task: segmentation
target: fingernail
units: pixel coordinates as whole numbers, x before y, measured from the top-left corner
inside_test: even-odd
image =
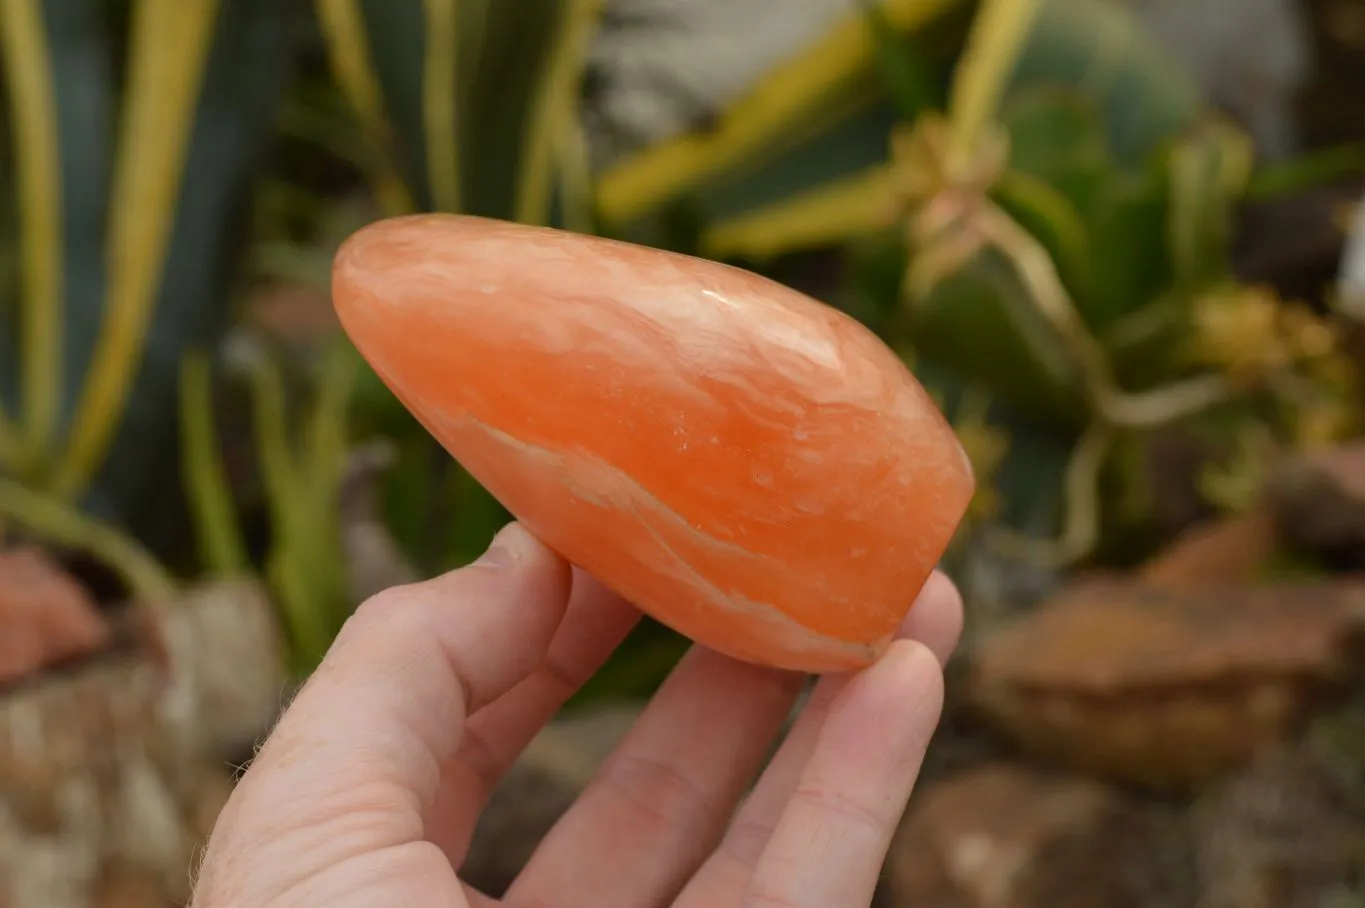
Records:
[[[514,520],[505,526],[497,533],[487,549],[474,563],[478,566],[501,570],[509,568],[521,560],[529,551],[534,542],[533,538]]]

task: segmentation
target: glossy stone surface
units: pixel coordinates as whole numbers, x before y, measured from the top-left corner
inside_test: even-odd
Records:
[[[662,622],[705,646],[748,661],[812,672],[856,669],[884,650],[955,531],[974,489],[970,465],[945,419],[900,360],[874,335],[850,317],[774,282],[724,265],[595,237],[469,217],[421,215],[373,223],[347,239],[334,261],[333,298],[344,328],[374,369],[433,436],[537,537]]]

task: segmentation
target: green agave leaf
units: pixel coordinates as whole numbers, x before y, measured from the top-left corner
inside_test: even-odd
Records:
[[[270,0],[235,0],[220,9],[191,139],[170,249],[146,343],[146,354],[130,394],[128,409],[106,463],[89,495],[91,509],[134,523],[148,517],[175,466],[177,456],[175,416],[181,355],[191,346],[211,344],[226,323],[226,284],[239,250],[238,228],[244,221],[249,185],[269,135],[277,103],[291,76],[291,8]],[[83,249],[79,257],[71,249],[69,287],[101,282],[102,249]],[[103,294],[89,291],[71,295],[70,325],[98,326]],[[99,141],[99,136],[63,140],[63,148],[85,146]],[[108,86],[106,81],[84,87],[87,103]],[[72,365],[83,373],[86,361],[78,359]],[[105,193],[84,197],[88,203]],[[87,63],[87,78],[95,68]]]
[[[1096,189],[1112,176],[1116,166],[1109,152],[1103,116],[1091,98],[1072,89],[1051,85],[1039,85],[1016,91],[1001,111],[1000,122],[1010,135],[1010,168],[1045,182],[1063,195],[1076,210],[1084,210]]]
[[[1171,271],[1165,238],[1166,186],[1163,176],[1155,167],[1135,173],[1116,176],[1099,187],[1085,210],[1092,255],[1092,293],[1088,300],[1087,312],[1091,325],[1101,334],[1121,319],[1156,300],[1170,285]]]
[[[1046,0],[1039,12],[1032,36],[1014,72],[1015,92],[1048,84],[1080,89],[1103,114],[1108,148],[1118,162],[1133,167],[1194,120],[1205,106],[1194,83],[1152,40],[1131,12],[1121,4],[1100,0]]]
[[[1013,172],[1006,175],[992,192],[996,203],[1042,244],[1052,260],[1060,278],[1084,319],[1092,288],[1090,240],[1081,214],[1067,197],[1048,183],[1021,172]]]
[[[919,358],[942,364],[986,389],[992,397],[1020,408],[1041,419],[1065,425],[1079,420],[1084,412],[1079,373],[1052,327],[1040,313],[1007,260],[993,250],[987,248],[935,287],[925,300],[906,303],[908,334]]]

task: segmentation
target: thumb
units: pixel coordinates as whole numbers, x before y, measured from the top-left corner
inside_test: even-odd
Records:
[[[205,856],[200,885],[227,866],[255,876],[268,869],[293,879],[251,880],[251,889],[278,892],[355,856],[422,839],[424,815],[435,798],[440,766],[458,747],[466,717],[513,686],[542,661],[566,608],[571,583],[570,566],[514,522],[502,531],[479,562],[431,580],[386,590],[366,601],[347,622],[325,658],[282,717],[223,810]],[[290,854],[290,861],[255,861],[250,856]]]

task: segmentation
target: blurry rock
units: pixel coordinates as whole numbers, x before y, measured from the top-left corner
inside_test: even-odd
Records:
[[[1357,900],[1346,904],[1365,904],[1365,888],[1358,874],[1365,869],[1365,819],[1342,808],[1347,801],[1320,767],[1304,753],[1288,746],[1265,749],[1243,771],[1205,795],[1192,813],[1200,874],[1205,890],[1201,908],[1322,908],[1332,897],[1354,895]]]
[[[110,628],[89,591],[38,547],[22,547],[0,552],[0,686],[25,677],[50,665],[92,653],[107,645],[111,636]]]
[[[943,781],[916,797],[890,849],[884,875],[889,905],[907,908],[1143,908],[1154,903],[1151,897],[1189,886],[1178,871],[1181,861],[1166,861],[1166,852],[1184,845],[1161,817],[1100,783],[996,763]]]
[[[220,748],[260,736],[274,720],[284,688],[278,632],[269,602],[257,585],[246,581],[194,588],[175,601],[133,608],[117,628],[116,643],[97,655],[0,693],[0,906],[7,908],[79,908],[184,904],[189,892],[190,868],[230,790],[231,770]]]
[[[1197,525],[1182,533],[1171,545],[1144,564],[1138,573],[1140,579],[1150,585],[1167,589],[1186,589],[1251,582],[1277,551],[1274,525],[1267,510],[1259,509],[1247,513]]]
[[[1275,471],[1267,485],[1266,494],[1281,534],[1291,547],[1313,553],[1340,568],[1365,568],[1365,441],[1302,456],[1287,462]]]
[[[164,904],[187,897],[188,868],[199,844],[185,820],[194,807],[175,798],[176,777],[205,762],[204,756],[170,744],[158,734],[157,702],[162,690],[159,672],[147,661],[124,652],[0,697],[0,903],[9,908],[83,908],[97,904],[118,904],[131,887],[142,893],[143,904]],[[161,902],[145,901],[148,888],[159,891]]]
[[[460,876],[480,892],[499,898],[516,877],[542,839],[584,789],[599,766],[638,718],[639,710],[633,707],[616,707],[558,719],[541,731],[491,795],[487,808],[481,816]]]
[[[1079,580],[1048,604],[998,632],[977,651],[970,698],[988,719],[1029,750],[1069,765],[1133,783],[1161,787],[1198,783],[1238,765],[1261,747],[1290,733],[1327,697],[1341,692],[1362,667],[1361,654],[1365,639],[1365,585],[1344,582],[1163,590],[1123,577],[1097,576]]]
[[[271,728],[285,702],[286,684],[284,643],[274,605],[263,587],[250,578],[189,588],[177,600],[149,615],[147,631],[164,664],[165,685],[158,701],[159,721],[189,742],[223,757],[248,749]]]
[[[175,903],[167,899],[162,887],[154,875],[139,869],[114,866],[106,869],[101,875],[96,885],[92,904],[93,908],[169,908]]]

